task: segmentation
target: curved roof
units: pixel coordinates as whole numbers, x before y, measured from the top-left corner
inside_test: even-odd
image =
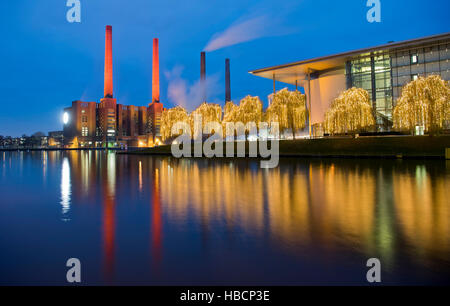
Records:
[[[367,54],[369,55],[381,52],[387,52],[400,51],[406,49],[410,49],[424,44],[437,43],[444,40],[450,40],[450,32],[447,33],[398,42],[394,42],[374,47],[367,48],[331,55],[275,66],[258,69],[250,71],[248,72],[254,75],[270,79],[276,78],[275,80],[290,84],[295,84],[296,81],[305,80],[308,72],[323,72],[342,69],[344,68],[347,61],[362,54]]]

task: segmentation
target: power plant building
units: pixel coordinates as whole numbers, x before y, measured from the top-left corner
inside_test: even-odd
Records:
[[[147,106],[139,106],[118,104],[113,93],[113,65],[112,42],[112,26],[106,26],[105,41],[104,86],[104,95],[99,103],[93,102],[73,101],[72,106],[64,109],[64,146],[73,148],[84,147],[142,146],[151,146],[159,141],[160,131],[161,115],[164,109],[163,105],[159,100],[159,60],[158,39],[154,38],[153,51],[152,102]]]

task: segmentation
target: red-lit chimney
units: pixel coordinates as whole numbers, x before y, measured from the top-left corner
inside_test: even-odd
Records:
[[[105,56],[104,79],[104,97],[107,98],[113,98],[113,71],[112,48],[112,27],[109,25],[106,26],[105,45]]]
[[[159,73],[159,55],[158,42],[158,38],[154,38],[153,41],[153,65],[152,86],[152,101],[155,102],[159,102],[160,100],[160,94]]]
[[[230,61],[231,60],[227,59],[225,61],[225,87],[226,85],[225,92],[225,102],[227,102],[231,101],[231,94],[230,75]]]
[[[203,91],[202,95],[203,101],[201,102],[206,102],[206,65],[205,56],[205,52],[201,52],[201,67],[200,76],[202,91]]]

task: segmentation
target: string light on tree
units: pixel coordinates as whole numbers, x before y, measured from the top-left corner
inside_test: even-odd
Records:
[[[177,135],[172,135],[172,131],[171,130],[173,125],[178,122],[183,122],[189,124],[189,116],[186,110],[182,107],[178,106],[173,108],[164,110],[161,116],[161,136],[163,141],[164,141],[169,138]]]
[[[223,122],[225,123],[228,122],[241,122],[244,124],[251,122],[258,124],[262,120],[263,116],[263,110],[262,103],[259,97],[249,95],[241,100],[239,107],[232,102],[227,102],[225,108],[225,114]]]
[[[265,121],[269,123],[278,122],[281,133],[288,129],[289,129],[293,132],[294,136],[296,131],[305,127],[306,121],[306,96],[299,91],[290,91],[285,88],[271,95],[272,102],[268,108],[265,115]]]
[[[375,123],[372,106],[370,102],[369,94],[366,90],[359,88],[352,88],[341,93],[332,103],[330,109],[326,112],[324,126],[326,131],[331,134],[341,134],[350,133],[362,130],[374,125]]]
[[[256,128],[263,118],[263,108],[262,103],[259,97],[253,96],[248,95],[240,101],[240,105],[239,106],[231,102],[227,102],[225,106],[225,113],[223,122],[222,122],[224,134],[228,133],[229,134],[233,132],[226,129],[232,127],[227,125],[226,123],[235,123],[239,122],[245,125],[249,123],[256,123]],[[247,125],[245,132],[250,132]]]
[[[222,109],[220,105],[211,103],[204,102],[195,110],[191,113],[189,117],[190,126],[192,133],[194,130],[194,122],[196,117],[201,116],[202,124],[202,130],[205,126],[205,125],[211,122],[219,122],[219,124],[222,120]]]
[[[432,75],[427,77],[420,77],[416,80],[412,81],[403,88],[401,97],[397,100],[397,104],[393,112],[394,129],[405,130],[413,131],[418,126],[423,126],[426,131],[433,134],[449,125],[450,119],[450,84],[437,75]]]

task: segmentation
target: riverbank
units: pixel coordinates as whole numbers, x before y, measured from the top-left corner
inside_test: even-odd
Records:
[[[366,158],[446,158],[446,149],[450,147],[450,136],[384,136],[380,137],[340,138],[307,139],[303,140],[284,140],[279,142],[280,154],[281,157],[323,157]],[[139,149],[134,151],[120,152],[120,154],[162,155],[171,155],[171,145],[165,145],[152,148]],[[249,144],[247,141],[246,146],[247,153]]]
[[[112,150],[123,150],[119,148],[0,148],[0,152],[4,151],[8,152],[21,151],[89,151],[93,150],[97,151]]]

